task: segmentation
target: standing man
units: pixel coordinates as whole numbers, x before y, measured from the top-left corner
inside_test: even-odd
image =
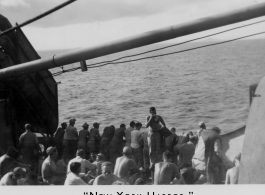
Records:
[[[84,123],[82,127],[83,127],[83,130],[79,131],[78,147],[78,149],[83,149],[85,152],[85,158],[88,159],[89,157],[89,152],[87,150],[87,143],[89,138],[89,134],[90,135],[88,130],[89,126],[87,123]]]
[[[207,183],[217,184],[221,182],[222,178],[219,178],[223,176],[222,161],[223,158],[222,153],[222,143],[220,135],[221,130],[217,127],[213,127],[212,129],[202,131],[201,135],[196,146],[194,155],[192,159],[192,164],[193,168],[196,172],[195,176],[196,184],[200,184],[202,183],[209,182]],[[198,176],[200,178],[197,180]]]
[[[67,124],[68,123],[64,122],[62,124],[61,122],[61,127],[58,127],[58,128],[54,136],[55,144],[56,147],[58,152],[58,157],[60,160],[63,154],[63,140],[65,132],[66,126],[67,128]]]
[[[156,110],[155,107],[150,107],[150,111],[149,109],[151,115],[147,117],[146,122],[146,128],[150,127],[149,128],[148,141],[149,148],[150,164],[150,168],[154,166],[155,163],[160,161],[161,155],[161,138],[160,134],[161,124],[165,127],[166,127],[166,125],[162,117],[156,114]]]
[[[24,163],[29,164],[34,168],[36,166],[34,166],[37,160],[37,156],[39,148],[36,134],[32,133],[31,130],[31,126],[30,124],[26,124],[25,127],[25,132],[20,136],[19,141],[20,146],[22,149],[23,159]]]
[[[134,160],[138,167],[142,167],[142,157],[141,159],[142,155],[142,151],[140,145],[140,139],[142,132],[141,134],[140,130],[142,126],[142,124],[138,122],[135,125],[136,130],[131,131],[131,145],[133,157],[131,158]]]
[[[96,123],[93,124],[93,127],[95,127],[90,130],[90,134],[89,141],[87,143],[87,149],[90,154],[91,157],[92,152],[94,155],[97,151],[97,142],[100,140],[99,127],[100,124],[96,122]]]
[[[74,127],[76,119],[74,118],[73,118],[69,120],[69,125],[66,129],[64,136],[64,140],[65,140],[66,147],[64,152],[67,157],[66,159],[68,160],[74,158],[77,149],[78,133],[76,128]]]
[[[170,129],[171,135],[169,135],[169,136],[165,138],[165,150],[167,150],[171,152],[172,154],[174,151],[174,147],[177,143],[178,139],[178,136],[176,134],[176,129],[175,127],[171,127]],[[174,160],[174,157],[173,158]]]
[[[128,127],[125,131],[126,146],[131,146],[131,132],[134,130],[135,126],[135,122],[133,121],[130,122],[130,127]]]
[[[110,162],[115,166],[116,159],[121,156],[122,156],[122,150],[123,138],[125,138],[125,135],[126,125],[121,123],[120,128],[116,129],[113,137],[110,143]]]

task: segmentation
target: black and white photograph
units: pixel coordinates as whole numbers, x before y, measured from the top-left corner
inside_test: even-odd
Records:
[[[11,194],[11,190],[24,194],[19,186],[34,189],[34,194],[56,194],[60,192],[67,194],[94,195],[178,195],[195,195],[209,193],[226,194],[239,187],[228,188],[227,185],[240,186],[247,189],[243,193],[256,192],[249,189],[246,184],[265,184],[265,138],[265,34],[265,0],[89,0],[0,0],[0,193]],[[81,188],[69,188],[70,185],[82,185]],[[167,185],[161,188],[156,185]],[[1,186],[17,186],[13,188]]]

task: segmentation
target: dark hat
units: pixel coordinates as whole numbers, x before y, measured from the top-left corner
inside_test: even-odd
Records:
[[[90,126],[86,123],[85,123],[81,126],[84,128],[88,127]]]
[[[53,153],[54,151],[55,149],[56,151],[56,147],[49,147],[46,149],[46,153],[49,155]]]
[[[211,129],[219,133],[221,132],[221,129],[218,127],[214,127]]]
[[[77,120],[75,118],[71,118],[69,121],[69,123],[75,122]]]
[[[68,123],[64,122],[60,124],[63,125],[65,124],[66,126],[67,124]]]
[[[95,126],[96,125],[100,125],[100,123],[96,122],[92,125]]]
[[[15,168],[14,168],[12,172],[17,175],[22,175],[26,173],[26,169],[25,168],[17,167]]]

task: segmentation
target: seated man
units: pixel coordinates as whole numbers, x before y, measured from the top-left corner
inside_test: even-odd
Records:
[[[16,160],[15,160],[18,153],[19,152],[15,149],[16,148],[12,146],[10,147],[9,147],[6,154],[0,157],[0,177],[5,175],[7,173],[13,168],[17,167],[21,167],[29,169],[30,165],[21,163]]]
[[[18,182],[17,181],[23,177],[26,172],[26,169],[19,167],[15,167],[17,168],[14,168],[12,172],[9,172],[5,174],[2,178],[0,182],[0,186],[13,185],[18,185]]]
[[[131,184],[132,184],[135,182],[131,180],[134,179],[134,180],[138,179],[134,177],[136,177],[136,175],[133,176],[133,178],[130,178],[131,175],[130,174],[131,171],[135,171],[138,172],[139,175],[141,172],[136,164],[134,160],[131,159],[132,154],[132,150],[129,146],[125,146],[123,149],[123,156],[118,158],[117,158],[115,167],[114,172],[115,175],[127,182]]]
[[[68,164],[70,164],[70,172],[67,173],[67,177],[65,181],[64,185],[87,185],[79,176],[80,170],[81,172],[81,163],[79,162],[73,162]]]
[[[118,177],[112,173],[112,168],[113,170],[112,164],[109,162],[106,162],[102,163],[102,165],[101,170],[102,168],[102,174],[95,178],[94,183],[93,181],[93,185],[111,185],[116,181],[120,181],[124,183],[123,180],[122,180]]]
[[[81,164],[81,172],[79,172],[84,174],[90,171],[97,169],[97,166],[91,163],[83,157],[85,157],[85,151],[82,149],[78,149],[76,153],[76,157],[69,161],[67,171],[68,172],[70,171],[70,167],[71,163],[76,162],[80,162]]]
[[[54,161],[57,157],[58,154],[56,148],[54,147],[48,147],[46,151],[48,155],[48,156],[44,161],[42,165],[41,172],[43,180],[45,183],[59,185],[63,185],[64,183],[66,172],[63,171],[57,168]]]
[[[225,184],[238,184],[239,172],[239,167],[241,158],[241,154],[240,152],[237,156],[236,154],[235,160],[234,158],[235,167],[232,168],[227,171],[226,176]]]
[[[92,175],[97,176],[102,174],[101,166],[104,161],[105,158],[103,154],[100,153],[96,155],[97,157],[96,156],[96,161],[92,163],[97,166],[97,170],[92,173],[94,174]]]
[[[165,151],[163,154],[163,162],[156,163],[155,165],[154,180],[154,184],[157,185],[169,185],[175,178],[176,177],[177,179],[181,179],[181,177],[177,167],[173,162],[172,164],[172,155],[169,151]]]

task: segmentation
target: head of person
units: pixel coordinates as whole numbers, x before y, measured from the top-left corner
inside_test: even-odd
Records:
[[[77,175],[81,172],[81,163],[79,162],[72,162],[70,165],[70,171]]]
[[[76,156],[78,156],[82,158],[85,158],[85,151],[82,149],[78,149],[76,153]]]
[[[126,129],[126,125],[122,123],[120,126],[120,129],[125,130]]]
[[[75,118],[71,118],[69,121],[69,123],[72,127],[73,125],[74,127],[76,120]]]
[[[167,162],[172,162],[172,153],[167,150],[164,152],[163,153],[163,160]]]
[[[102,171],[102,175],[106,177],[107,177],[112,174],[112,172],[113,166],[111,162],[105,162],[103,163],[102,163],[101,167]]]
[[[176,128],[175,127],[171,127],[170,130],[172,133],[176,133]]]
[[[100,153],[96,155],[96,160],[97,162],[102,161],[106,160],[105,159],[104,155],[101,153]]]
[[[7,155],[15,159],[17,158],[19,152],[15,147],[11,146],[10,146],[7,151]]]
[[[129,127],[135,128],[135,122],[133,121],[131,121],[129,125],[131,126]]]
[[[140,130],[142,126],[143,125],[139,122],[138,121],[135,125],[135,128],[138,130]]]
[[[17,167],[12,170],[14,178],[17,180],[24,177],[25,173],[26,173],[26,169],[25,168]]]
[[[191,131],[190,130],[187,134],[188,140],[191,140],[189,139],[193,136],[193,132]]]
[[[197,141],[195,136],[190,136],[189,139],[189,141],[193,143],[194,144],[196,144],[196,140]]]
[[[130,158],[132,154],[132,148],[128,146],[125,146],[123,149],[123,155],[129,157]]]
[[[67,124],[68,123],[65,122],[61,123],[61,125],[62,129],[66,129],[67,125]]]
[[[199,122],[199,127],[201,130],[205,130],[206,128],[206,126],[204,122]]]
[[[155,115],[156,113],[156,108],[154,107],[150,107],[149,112],[150,110],[150,114]]]
[[[57,147],[48,147],[46,150],[46,152],[51,159],[54,160],[57,158],[58,154],[56,148]]]
[[[25,130],[31,131],[31,125],[29,124],[25,124]]]
[[[86,123],[85,123],[82,125],[83,129],[87,130],[89,127],[90,126]]]
[[[113,125],[112,124],[109,128],[111,129],[109,130],[115,130],[115,126]]]
[[[93,126],[95,129],[99,129],[99,127],[100,123],[95,122],[93,125]]]
[[[241,160],[241,153],[240,153],[236,155],[234,159],[234,163],[235,165],[239,165]]]
[[[214,127],[213,126],[212,131],[214,131],[219,134],[221,133],[221,129],[218,127]]]

